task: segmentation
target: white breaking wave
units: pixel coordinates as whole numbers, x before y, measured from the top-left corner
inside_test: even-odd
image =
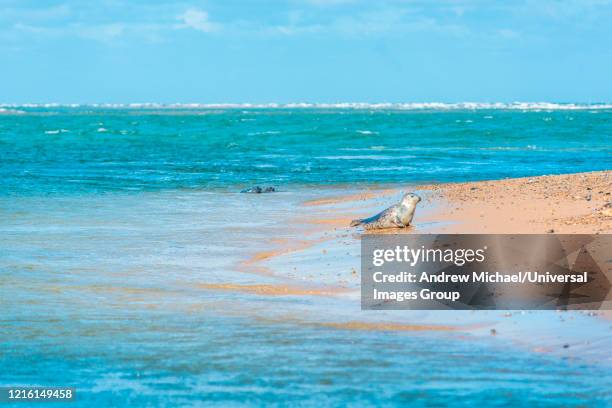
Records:
[[[267,135],[274,135],[282,133],[279,131],[259,131],[257,132],[251,132],[247,133],[248,136]]]
[[[54,134],[67,133],[70,131],[66,129],[57,129],[55,130],[47,130],[43,133],[48,134]]]
[[[407,166],[386,166],[388,167],[380,166],[372,166],[370,167],[363,167],[353,168],[352,170],[354,171],[361,172],[384,171],[404,171],[408,170],[411,171],[415,171],[419,169],[417,167]]]
[[[542,102],[513,102],[509,103],[495,102],[464,102],[454,103],[432,102],[390,103],[367,103],[355,102],[333,103],[288,103],[284,104],[276,103],[181,103],[164,104],[158,103],[94,104],[59,104],[55,103],[33,104],[0,104],[0,110],[23,108],[93,108],[116,109],[248,109],[343,109],[366,110],[522,110],[526,111],[567,110],[599,110],[612,109],[612,103],[564,103]]]
[[[11,109],[7,109],[4,107],[0,107],[0,114],[12,115],[15,114],[24,114],[25,112],[21,110]],[[4,105],[0,105],[1,106],[3,106]]]
[[[334,156],[323,156],[315,157],[316,159],[337,160],[386,160],[407,159],[412,159],[417,157],[413,155],[387,156],[389,155],[336,155]]]

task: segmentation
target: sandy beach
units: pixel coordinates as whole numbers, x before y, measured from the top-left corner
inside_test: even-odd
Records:
[[[334,190],[321,192],[324,197],[306,200],[299,205],[298,215],[288,221],[290,233],[295,239],[270,239],[266,250],[250,255],[238,264],[241,271],[274,278],[274,282],[264,285],[227,283],[202,286],[210,290],[233,291],[268,297],[287,297],[308,298],[312,304],[299,310],[281,314],[280,321],[297,321],[303,324],[350,330],[403,331],[442,331],[455,338],[491,336],[511,342],[532,352],[556,353],[565,356],[609,360],[594,343],[612,345],[612,341],[603,312],[522,312],[500,311],[458,312],[362,312],[359,307],[359,237],[363,230],[347,227],[351,219],[371,215],[394,203],[406,191],[417,191],[424,197],[415,216],[414,227],[381,231],[387,233],[606,233],[612,232],[612,211],[610,207],[612,184],[612,172],[598,172],[465,183],[439,184],[414,187],[406,186],[376,188],[365,191],[349,191],[339,195]],[[326,302],[332,302],[336,305],[331,309]],[[586,325],[590,326],[588,331],[580,330]]]
[[[293,239],[269,239],[269,250],[254,253],[240,263],[240,269],[247,272],[276,275],[263,265],[277,257],[290,256],[317,246],[331,245],[337,237],[357,241],[360,233],[460,233],[464,234],[475,233],[612,233],[612,171],[583,173],[463,183],[453,183],[373,189],[336,195],[328,191],[324,198],[303,201],[298,211],[299,215],[289,220],[290,231],[298,236]],[[349,228],[351,219],[370,216],[392,204],[406,191],[417,191],[424,198],[417,208],[413,226],[403,229],[367,231],[360,228]],[[324,258],[329,251],[323,247],[321,253]],[[268,289],[254,291],[271,294]]]
[[[432,219],[450,221],[452,225],[440,228],[440,232],[457,233],[595,233],[612,233],[612,171],[598,172],[511,179],[494,181],[433,185],[422,187],[427,193],[427,202],[432,203],[442,202],[444,207],[431,215]]]
[[[374,209],[364,204],[373,200],[396,196],[404,191],[416,190],[425,198],[418,208],[413,228],[404,231],[398,229],[385,231],[391,233],[416,232],[441,233],[606,233],[612,232],[612,171],[582,173],[462,183],[433,184],[413,187],[389,188],[305,202],[306,207],[353,203],[354,208]],[[346,215],[344,206],[337,213],[337,218],[313,219],[312,223],[340,226],[353,218],[369,216],[372,212],[358,211]],[[443,226],[427,227],[431,223],[448,223]]]

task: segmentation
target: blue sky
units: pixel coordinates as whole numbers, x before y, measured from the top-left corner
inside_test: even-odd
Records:
[[[71,103],[185,102],[216,103],[316,102],[529,101],[581,102],[612,101],[612,0],[538,0],[510,1],[450,0],[294,0],[280,1],[236,0],[165,2],[152,0],[64,1],[0,0],[0,103],[50,102]]]

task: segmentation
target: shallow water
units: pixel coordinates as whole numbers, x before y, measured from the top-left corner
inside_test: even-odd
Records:
[[[326,324],[357,320],[414,322],[431,320],[424,314],[361,312],[354,293],[337,297],[277,296],[207,289],[203,284],[317,284],[345,279],[356,288],[348,264],[359,265],[357,240],[338,234],[345,247],[327,263],[320,259],[321,245],[269,263],[270,271],[240,264],[257,251],[270,250],[270,240],[293,241],[319,237],[294,217],[302,201],[347,192],[328,185],[350,182],[377,182],[470,179],[610,168],[609,112],[349,112],[276,111],[182,112],[173,115],[131,111],[39,112],[31,114],[1,116],[0,273],[0,385],[60,385],[77,387],[78,405],[194,405],[214,403],[263,405],[282,401],[304,404],[454,406],[609,406],[612,402],[612,364],[604,358],[611,344],[609,323],[580,315],[562,325],[553,313],[506,320],[497,330],[520,337],[526,333],[557,349],[556,336],[569,329],[572,354],[535,353],[509,338],[491,337],[462,326],[475,322],[498,320],[498,314],[445,314],[433,321],[461,328],[454,332],[345,330]],[[361,166],[405,167],[405,160],[434,163],[435,175],[400,170],[354,171]],[[456,118],[484,117],[505,118],[487,130],[461,131]],[[242,186],[262,182],[282,186],[281,194],[246,195],[235,193]],[[546,127],[545,114],[560,122],[569,114],[580,124],[537,135],[534,122]],[[490,133],[509,134],[508,126],[515,122],[516,136],[493,138]],[[262,129],[281,130],[281,134],[247,136]],[[562,159],[574,155],[569,168]],[[483,166],[458,162],[484,161]],[[317,123],[322,134],[309,130]],[[309,164],[310,171],[294,171]],[[366,129],[379,135],[357,133]],[[69,132],[45,133],[60,128]]]
[[[175,315],[162,312],[152,312],[135,318],[97,315],[95,322],[85,321],[80,324],[89,330],[65,330],[61,342],[51,339],[24,344],[7,343],[12,358],[2,358],[4,376],[10,371],[12,383],[57,384],[60,377],[62,383],[76,386],[80,405],[189,405],[199,403],[247,404],[260,405],[276,402],[343,405],[388,404],[423,406],[472,406],[476,404],[488,406],[609,406],[611,384],[608,371],[599,367],[559,360],[550,356],[528,354],[493,346],[484,342],[451,341],[431,335],[369,332],[348,332],[283,324],[266,324],[233,317],[218,318],[207,314]],[[40,322],[40,328],[55,331],[57,326]]]
[[[198,284],[224,282],[250,283],[277,282],[273,277],[238,271],[235,263],[254,251],[266,249],[265,239],[291,236],[284,224],[301,201],[313,197],[313,191],[305,190],[266,196],[197,192],[116,193],[65,197],[5,197],[0,200],[3,216],[0,246],[2,320],[0,366],[0,384],[72,385],[78,389],[79,405],[107,405],[194,404],[198,402],[249,403],[256,405],[282,400],[299,403],[357,404],[472,405],[479,402],[488,406],[514,404],[551,406],[606,405],[611,401],[611,363],[598,364],[595,359],[565,359],[553,355],[529,353],[506,340],[495,341],[465,332],[400,332],[336,329],[325,326],[325,322],[390,319],[359,311],[358,300],[308,297],[271,297],[246,293],[208,290]],[[320,265],[322,275],[332,276],[338,268],[317,263],[316,255],[305,253],[297,265]],[[577,327],[589,328],[592,338],[601,340],[602,327],[584,322]],[[533,317],[532,335],[538,335],[536,328],[551,324],[542,315]],[[468,316],[445,315],[446,324],[469,323]],[[395,314],[389,317],[412,324],[419,314]],[[511,332],[511,325],[497,330]],[[609,338],[600,347],[610,347]],[[526,329],[524,321],[516,330]]]

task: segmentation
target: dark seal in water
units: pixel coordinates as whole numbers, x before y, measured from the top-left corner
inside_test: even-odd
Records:
[[[241,193],[253,193],[257,194],[264,193],[269,193],[274,192],[277,190],[273,187],[269,186],[264,188],[259,186],[255,186],[241,191]]]

